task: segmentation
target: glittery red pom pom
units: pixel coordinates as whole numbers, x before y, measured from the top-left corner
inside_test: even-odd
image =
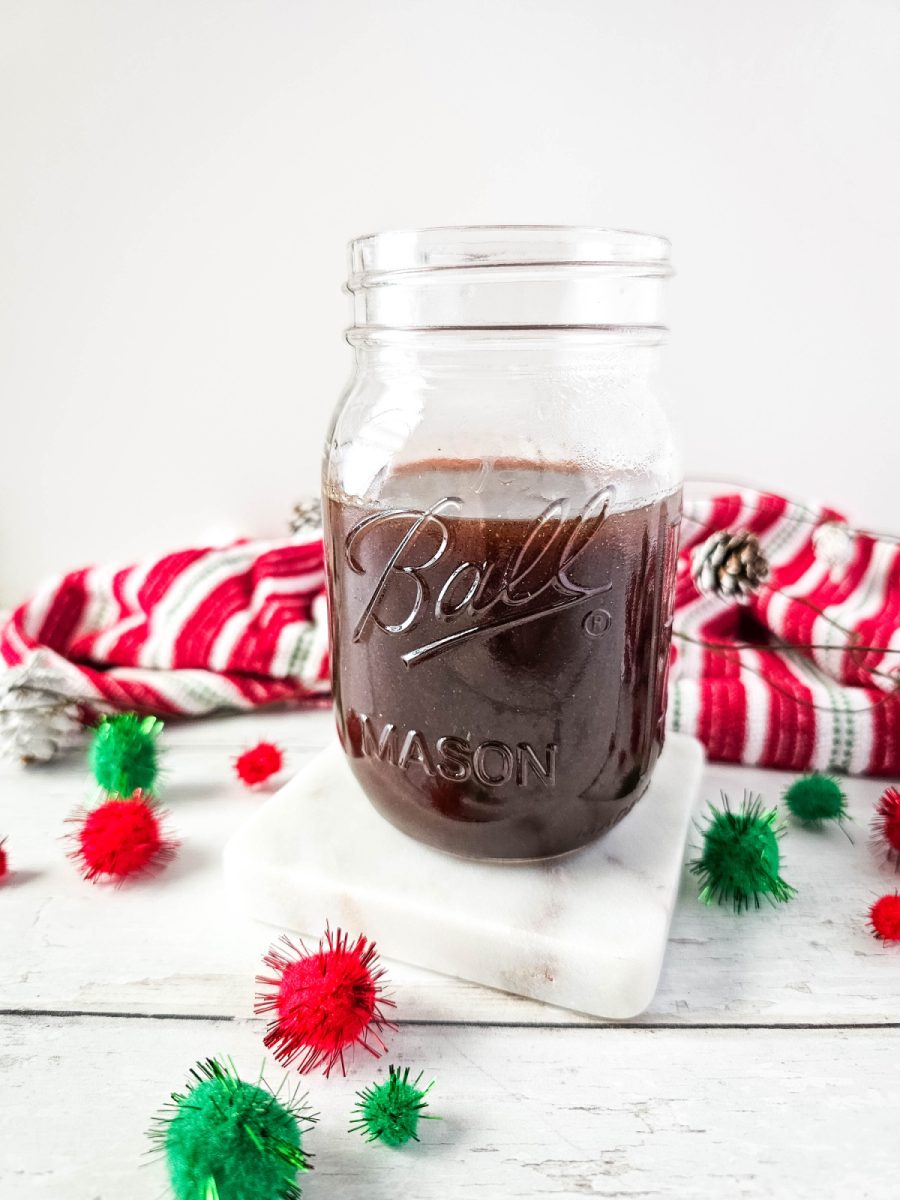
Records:
[[[4,878],[8,873],[8,857],[5,848],[5,843],[6,839],[0,840],[0,879]]]
[[[885,894],[873,904],[870,910],[870,924],[875,937],[885,941],[900,941],[900,893]]]
[[[283,763],[282,751],[274,744],[263,741],[239,756],[235,762],[235,769],[239,777],[247,786],[252,787],[262,783],[281,770]]]
[[[79,865],[84,878],[93,882],[104,876],[120,883],[130,876],[153,874],[172,859],[178,844],[167,836],[163,828],[164,813],[153,806],[152,799],[137,790],[129,799],[111,798],[92,810],[76,814],[71,820],[79,827],[69,836],[75,845],[69,856]]]
[[[890,786],[883,792],[876,806],[873,830],[876,836],[886,849],[889,857],[900,861],[900,792],[896,787]]]
[[[337,1062],[345,1074],[344,1051],[357,1044],[377,1057],[388,1048],[379,1035],[384,1028],[397,1028],[384,1017],[383,1007],[394,1007],[393,1002],[384,998],[375,946],[361,935],[351,946],[347,934],[327,930],[316,952],[309,952],[301,941],[299,949],[286,936],[281,939],[287,951],[273,947],[263,960],[275,973],[273,977],[258,976],[257,981],[272,990],[257,994],[256,1013],[274,1012],[263,1041],[285,1066],[295,1062],[302,1073],[323,1065],[327,1077]]]

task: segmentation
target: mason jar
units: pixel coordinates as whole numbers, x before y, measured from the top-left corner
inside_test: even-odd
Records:
[[[663,743],[667,669],[681,495],[681,467],[658,384],[658,360],[666,332],[661,307],[663,282],[670,273],[669,243],[661,237],[607,229],[508,226],[428,229],[375,234],[351,243],[348,288],[354,299],[354,324],[347,334],[357,365],[327,433],[323,481],[333,692],[339,738],[356,778],[379,813],[407,835],[452,854],[490,860],[529,860],[565,854],[589,843],[623,819],[644,792]]]

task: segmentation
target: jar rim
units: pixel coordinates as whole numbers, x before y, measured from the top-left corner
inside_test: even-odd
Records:
[[[568,268],[608,269],[647,276],[665,277],[671,274],[671,244],[666,237],[630,230],[589,226],[500,224],[486,225],[437,226],[391,230],[364,235],[349,242],[350,274],[347,287],[353,293],[391,275],[499,267],[505,270]]]

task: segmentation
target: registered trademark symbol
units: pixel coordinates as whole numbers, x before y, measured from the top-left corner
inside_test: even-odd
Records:
[[[582,623],[585,634],[592,638],[597,638],[603,635],[609,629],[611,622],[611,615],[606,609],[598,608],[586,614]]]

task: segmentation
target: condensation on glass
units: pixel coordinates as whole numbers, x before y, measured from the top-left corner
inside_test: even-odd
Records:
[[[499,860],[526,860],[563,854],[587,844],[621,820],[644,792],[662,744],[681,487],[680,464],[659,392],[658,360],[665,333],[661,305],[663,282],[670,272],[668,241],[658,237],[614,230],[537,227],[475,227],[383,233],[352,242],[349,287],[356,316],[348,335],[357,366],[328,433],[323,479],[334,695],[339,735],[353,771],[376,810],[405,833],[453,854]]]

